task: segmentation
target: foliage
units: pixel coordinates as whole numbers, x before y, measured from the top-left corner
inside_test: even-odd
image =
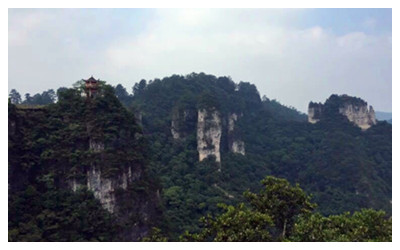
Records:
[[[95,99],[84,98],[80,87],[58,91],[58,103],[27,110],[9,103],[9,241],[99,241],[126,240],[122,235],[135,224],[142,230],[153,225],[161,217],[161,211],[157,210],[156,191],[159,187],[156,178],[152,178],[146,167],[148,163],[146,153],[147,145],[142,135],[141,128],[137,125],[133,114],[126,110],[117,99],[111,86],[102,84]],[[102,178],[115,178],[129,167],[136,181],[124,192],[116,192],[116,197],[122,210],[128,211],[123,218],[118,215],[111,216],[99,203],[89,191],[79,191],[72,193],[69,189],[71,181],[83,186],[87,184],[86,173],[92,166],[102,171]],[[140,210],[141,206],[147,207],[147,216],[153,216],[145,221]],[[93,143],[104,146],[102,150],[94,149]]]
[[[9,98],[11,103],[14,104],[20,104],[21,102],[21,95],[14,89],[12,89],[9,94]]]
[[[300,183],[308,193],[313,193],[312,201],[319,204],[318,211],[325,215],[342,213],[346,211],[352,212],[364,208],[384,209],[387,213],[391,213],[391,129],[379,124],[365,132],[347,121],[343,116],[334,114],[323,121],[313,125],[307,123],[307,116],[266,97],[261,99],[255,86],[245,82],[235,83],[228,77],[218,77],[201,73],[194,73],[184,76],[174,75],[160,79],[142,81],[134,86],[134,95],[126,99],[122,98],[124,105],[141,118],[145,137],[149,142],[150,149],[151,171],[160,178],[164,191],[160,193],[164,200],[168,227],[160,229],[169,233],[174,241],[184,230],[199,231],[197,220],[208,213],[218,212],[217,204],[222,201],[232,206],[246,200],[240,195],[247,189],[254,191],[261,189],[260,176],[272,175],[285,178],[291,183]],[[233,113],[242,114],[236,124],[235,138],[240,137],[245,142],[246,156],[234,154],[229,151],[228,143],[231,139],[226,131],[222,130],[220,149],[221,153],[221,172],[216,172],[217,166],[211,161],[198,162],[197,143],[196,138],[197,114],[198,108],[214,109],[219,110],[224,124],[224,118]],[[173,140],[171,132],[172,119],[181,134],[180,140]],[[339,107],[344,99],[331,97],[332,106]],[[179,188],[179,195],[170,197],[171,188]]]
[[[32,98],[28,92],[25,96],[25,100],[21,103],[23,104],[28,105],[44,105],[51,104],[55,102],[57,96],[54,90],[53,89],[49,89],[49,90],[42,92],[42,94],[36,93]]]
[[[228,206],[224,204],[220,204],[220,207],[224,209],[225,213],[215,218],[214,218],[209,215],[201,219],[204,228],[199,234],[191,234],[187,231],[181,238],[182,241],[207,241],[228,242],[245,241],[249,242],[256,241],[271,241],[272,239],[268,229],[273,225],[271,217],[266,214],[246,208],[244,203],[241,203],[236,206]]]
[[[274,223],[279,233],[279,237],[283,239],[290,235],[296,217],[300,215],[310,213],[317,205],[310,203],[310,197],[305,194],[298,184],[293,188],[287,180],[269,176],[261,181],[265,188],[257,194],[246,191],[244,195],[249,201],[250,203],[256,210],[269,215],[273,218]]]
[[[392,222],[391,218],[387,219],[384,211],[378,211],[371,209],[363,209],[360,211],[355,211],[352,215],[348,212],[338,215],[333,215],[325,217],[318,213],[301,217],[296,223],[295,226],[294,232],[290,240],[295,241],[306,241],[308,242],[317,241],[376,241],[380,242],[387,241],[392,241]]]
[[[117,176],[126,166],[131,165],[143,173],[143,181],[133,188],[130,196],[120,196],[121,200],[131,200],[124,207],[128,210],[136,210],[135,204],[145,202],[152,190],[159,190],[165,217],[153,232],[154,240],[167,238],[175,242],[183,232],[188,231],[193,235],[200,235],[205,227],[214,228],[213,234],[207,234],[208,240],[214,240],[220,210],[219,203],[224,203],[229,216],[222,217],[234,228],[239,225],[229,220],[230,216],[238,218],[243,215],[247,222],[261,221],[261,216],[253,216],[255,212],[269,216],[274,225],[268,224],[268,237],[273,240],[296,240],[294,231],[301,228],[296,220],[310,215],[314,202],[320,205],[315,209],[321,217],[346,213],[353,214],[363,208],[383,209],[390,217],[392,193],[392,126],[383,121],[364,132],[352,124],[342,115],[337,114],[337,108],[349,101],[363,101],[335,95],[329,97],[326,115],[318,124],[307,124],[307,116],[266,97],[261,98],[255,86],[246,82],[234,83],[230,77],[218,77],[201,73],[193,73],[185,76],[175,75],[161,79],[143,80],[133,85],[131,94],[120,84],[113,88],[102,82],[98,97],[87,101],[84,97],[84,84],[79,80],[72,89],[61,88],[56,91],[58,102],[37,108],[35,112],[28,112],[9,104],[9,181],[12,185],[10,193],[14,200],[31,185],[38,190],[36,179],[52,173],[57,186],[63,186],[64,177],[85,182],[85,172],[91,164],[96,164],[107,177]],[[216,163],[212,157],[198,163],[197,140],[197,117],[199,108],[217,110],[221,115],[222,125],[220,149],[221,153],[221,164]],[[230,152],[229,144],[234,139],[240,139],[245,143],[246,155]],[[228,116],[234,113],[238,115],[234,133],[227,132]],[[256,230],[229,240],[237,240],[262,234]],[[104,145],[104,152],[89,150],[91,142]],[[287,180],[269,178],[270,184],[258,182],[262,177],[270,174]],[[173,120],[181,136],[177,139],[172,138],[171,127]],[[298,183],[313,197],[303,196],[297,187],[289,184]],[[198,225],[198,219],[211,215],[205,225]],[[327,240],[339,240],[338,236],[322,236]],[[37,225],[33,223],[28,229],[37,233]],[[11,236],[15,232],[16,226],[10,229]],[[281,196],[291,197],[282,201]],[[246,197],[241,195],[248,189]],[[141,220],[141,224],[152,224]],[[348,240],[359,240],[351,236]]]
[[[143,238],[142,241],[145,242],[167,242],[168,240],[168,238],[162,235],[161,229],[157,228],[158,227],[153,227],[150,233],[149,232],[149,236]]]
[[[56,189],[54,185],[54,179],[48,179],[47,184],[43,183],[39,183],[35,185],[29,185],[25,190],[9,196],[9,216],[9,241],[111,241],[118,240],[117,229],[113,223],[112,217],[87,190],[80,190],[74,194],[70,191]],[[46,181],[42,177],[41,182]],[[47,177],[53,178],[48,175]]]
[[[347,212],[343,214],[325,217],[318,213],[312,213],[312,209],[317,205],[309,202],[310,198],[298,185],[292,186],[284,179],[267,176],[262,182],[265,188],[260,190],[257,194],[245,192],[244,196],[250,200],[250,209],[241,203],[235,207],[222,204],[218,205],[226,211],[214,217],[210,215],[201,218],[202,230],[198,233],[186,232],[179,238],[183,241],[309,241],[392,241],[392,220],[386,218],[385,212],[371,209],[365,209],[355,212],[351,215]]]

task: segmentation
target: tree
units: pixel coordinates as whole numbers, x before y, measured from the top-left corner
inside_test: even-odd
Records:
[[[43,92],[41,96],[41,104],[43,105],[50,104],[55,102],[57,96],[54,90],[53,89],[49,89],[49,90]]]
[[[19,93],[14,89],[12,89],[9,95],[10,100],[12,104],[20,104],[21,102],[21,97]]]
[[[292,232],[295,220],[301,215],[310,214],[316,205],[310,202],[310,198],[298,185],[292,186],[287,180],[269,176],[260,182],[266,187],[256,194],[246,191],[243,195],[249,200],[250,208],[248,208],[242,203],[235,207],[222,204],[218,205],[227,211],[225,213],[215,218],[209,215],[201,219],[204,228],[197,234],[191,234],[187,232],[181,237],[183,240],[200,241],[284,241]]]
[[[278,231],[280,239],[283,239],[290,235],[296,218],[297,216],[310,213],[317,205],[310,202],[311,197],[306,194],[298,185],[292,186],[290,184],[287,180],[278,178],[272,176],[268,176],[260,182],[266,187],[257,194],[246,191],[244,195],[255,209],[257,211],[271,216]]]
[[[153,227],[149,234],[149,236],[142,238],[142,240],[140,241],[147,242],[167,242],[168,240],[168,238],[162,235],[161,229],[157,228],[158,227]]]
[[[139,83],[135,83],[134,87],[133,88],[133,94],[136,95],[141,95],[146,87],[147,85],[147,84],[146,80],[142,79]]]
[[[268,230],[273,226],[272,218],[269,215],[252,210],[246,207],[244,203],[240,203],[238,206],[230,206],[223,204],[218,205],[225,210],[225,213],[215,218],[209,215],[201,219],[201,223],[203,224],[203,230],[197,234],[191,234],[187,231],[181,238],[182,241],[205,241],[230,242],[245,241],[249,242],[262,241],[260,242],[273,240]]]
[[[61,99],[60,98],[61,93],[68,90],[69,89],[65,87],[61,87],[59,88],[58,88],[56,92],[57,98],[57,99]]]
[[[32,102],[32,98],[29,93],[26,93],[25,95],[25,99],[23,103],[24,104],[31,104]]]
[[[291,241],[305,241],[309,242],[316,241],[378,241],[392,241],[392,223],[391,218],[387,219],[385,213],[386,212],[370,209],[363,209],[360,211],[356,211],[352,215],[348,212],[338,215],[333,215],[328,217],[324,217],[318,213],[300,217],[298,221],[296,222],[292,236],[290,238]]]
[[[118,84],[115,88],[115,94],[121,102],[122,103],[127,106],[128,106],[129,99],[130,97],[128,93],[124,87],[120,84]]]
[[[124,87],[120,84],[118,84],[115,88],[115,92],[116,96],[120,99],[121,98],[125,98],[129,95]]]

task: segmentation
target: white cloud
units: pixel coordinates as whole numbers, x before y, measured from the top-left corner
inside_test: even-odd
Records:
[[[107,51],[107,68],[114,68],[113,74],[117,76],[120,68],[125,70],[120,72],[122,81],[127,71],[143,78],[161,77],[175,73],[182,74],[201,71],[218,75],[231,75],[234,80],[250,81],[256,84],[262,94],[278,99],[285,104],[294,106],[304,111],[310,100],[323,100],[333,93],[346,93],[360,96],[373,103],[377,103],[382,96],[373,97],[380,89],[391,90],[390,66],[391,44],[386,43],[386,38],[371,37],[361,32],[354,32],[339,36],[318,26],[302,29],[269,24],[260,11],[259,16],[252,16],[247,19],[247,23],[243,24],[239,18],[240,14],[236,12],[213,11],[204,13],[200,12],[193,14],[189,12],[179,13],[175,16],[159,14],[159,21],[139,37],[116,42]],[[388,74],[382,75],[382,71]],[[188,19],[192,21],[183,22]]]
[[[38,28],[47,31],[46,35],[35,42],[33,49],[38,50],[46,60],[43,64],[35,64],[32,58],[37,59],[38,55],[29,55],[27,63],[15,63],[20,58],[30,53],[26,46],[24,55],[10,41],[9,52],[12,59],[10,64],[11,68],[23,67],[27,70],[25,74],[37,79],[44,79],[51,86],[50,81],[43,76],[59,74],[68,82],[93,74],[114,84],[123,82],[129,90],[133,84],[141,79],[159,78],[174,74],[187,74],[193,72],[203,72],[216,75],[229,75],[236,81],[248,81],[256,84],[260,92],[271,98],[276,98],[284,104],[293,106],[305,112],[309,101],[323,101],[333,93],[344,93],[360,96],[375,106],[375,110],[391,110],[391,40],[387,37],[373,36],[357,31],[338,36],[330,30],[318,25],[302,28],[292,24],[298,21],[297,14],[307,10],[287,10],[241,9],[237,10],[211,9],[188,10],[182,9],[165,9],[156,11],[152,20],[146,23],[140,33],[133,29],[131,35],[112,37],[101,47],[88,45],[91,38],[96,45],[96,36],[102,32],[108,32],[119,27],[107,24],[107,19],[93,28],[80,16],[58,15],[58,25],[39,26],[40,22],[31,26],[30,30]],[[18,79],[18,71],[10,69],[10,79]],[[13,32],[20,32],[22,25],[12,27]],[[64,63],[57,63],[58,59]]]

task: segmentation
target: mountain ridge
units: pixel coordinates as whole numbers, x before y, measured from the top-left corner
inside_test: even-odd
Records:
[[[94,110],[95,131],[82,125],[80,120],[89,118],[81,95],[65,89],[56,92],[61,97],[67,93],[69,101],[63,105],[51,104],[67,114],[75,110],[73,115],[68,115],[60,121],[52,118],[51,123],[66,129],[74,137],[64,133],[62,138],[71,140],[70,148],[74,151],[74,158],[84,156],[74,148],[71,138],[86,141],[82,152],[91,151],[96,154],[108,153],[113,163],[101,170],[111,177],[122,168],[125,158],[115,161],[116,155],[123,155],[147,161],[146,167],[149,178],[138,183],[132,193],[142,198],[136,205],[145,207],[146,199],[138,194],[160,196],[159,215],[164,215],[158,225],[172,240],[177,240],[184,231],[199,232],[198,219],[207,214],[218,214],[218,203],[234,205],[244,201],[241,194],[246,190],[255,191],[262,186],[260,182],[267,174],[287,179],[292,184],[299,183],[307,193],[313,194],[313,201],[319,204],[317,211],[325,215],[329,215],[366,208],[382,209],[391,214],[392,153],[391,144],[392,127],[389,123],[379,121],[364,132],[344,116],[336,113],[314,124],[307,123],[307,116],[292,108],[288,108],[276,101],[261,97],[255,85],[247,82],[234,83],[229,77],[218,77],[201,73],[193,73],[186,76],[173,75],[169,77],[147,81],[143,80],[133,86],[134,94],[130,95],[120,84],[112,88],[107,85],[109,96],[108,102],[98,97]],[[36,130],[27,127],[36,137],[28,139],[29,145],[44,146],[38,152],[53,144],[46,142],[50,137],[40,124],[47,125],[46,115],[42,116],[39,111],[38,117],[33,116],[26,119],[27,125],[39,122]],[[9,109],[9,145],[13,149],[15,127],[13,105]],[[17,154],[12,149],[9,165],[12,180],[17,186],[18,178],[12,178],[12,166],[20,164]],[[130,143],[138,142],[142,137],[144,145],[127,153]],[[123,130],[135,127],[139,132],[137,137],[128,136]],[[76,163],[66,161],[62,165],[68,170],[76,170]],[[102,204],[109,202],[100,199],[107,193],[98,192],[97,199]],[[138,239],[149,230],[139,230],[134,238]],[[144,218],[139,225],[149,228],[151,224]],[[37,159],[28,151],[22,153],[29,159]],[[70,191],[80,185],[78,180],[75,184],[67,185]],[[40,153],[39,159],[53,159]],[[110,107],[118,107],[119,112],[111,112]],[[130,172],[121,172],[121,176],[128,176]],[[56,148],[57,153],[63,152],[61,148]],[[116,187],[116,193],[124,190]],[[33,193],[25,189],[24,194]],[[126,187],[123,180],[120,187]],[[15,200],[21,197],[15,193]],[[11,201],[11,206],[19,204]],[[81,177],[86,178],[85,170]],[[96,189],[92,189],[92,193],[96,194]],[[101,144],[98,140],[108,142]]]

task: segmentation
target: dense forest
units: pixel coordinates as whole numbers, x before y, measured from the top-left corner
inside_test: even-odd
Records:
[[[87,100],[83,82],[77,82],[73,88],[62,88],[33,95],[26,94],[24,102],[16,90],[11,90],[9,103],[9,241],[119,241],[123,240],[172,241],[391,241],[392,153],[392,125],[381,121],[364,132],[334,110],[340,100],[334,95],[327,99],[327,111],[319,123],[313,124],[307,123],[307,116],[274,100],[260,96],[255,85],[245,82],[235,83],[228,77],[192,73],[186,76],[175,75],[161,79],[143,80],[133,85],[131,94],[120,84],[113,87],[102,82],[98,97]],[[116,183],[128,173],[128,169],[139,176],[126,185],[116,186],[111,204],[115,203],[116,210],[106,209],[93,188],[91,170],[101,171],[101,177]],[[206,132],[218,130],[220,161],[213,155],[199,161],[199,114],[204,114]],[[206,152],[216,151],[216,147],[209,147]],[[354,98],[357,103],[363,100]]]

